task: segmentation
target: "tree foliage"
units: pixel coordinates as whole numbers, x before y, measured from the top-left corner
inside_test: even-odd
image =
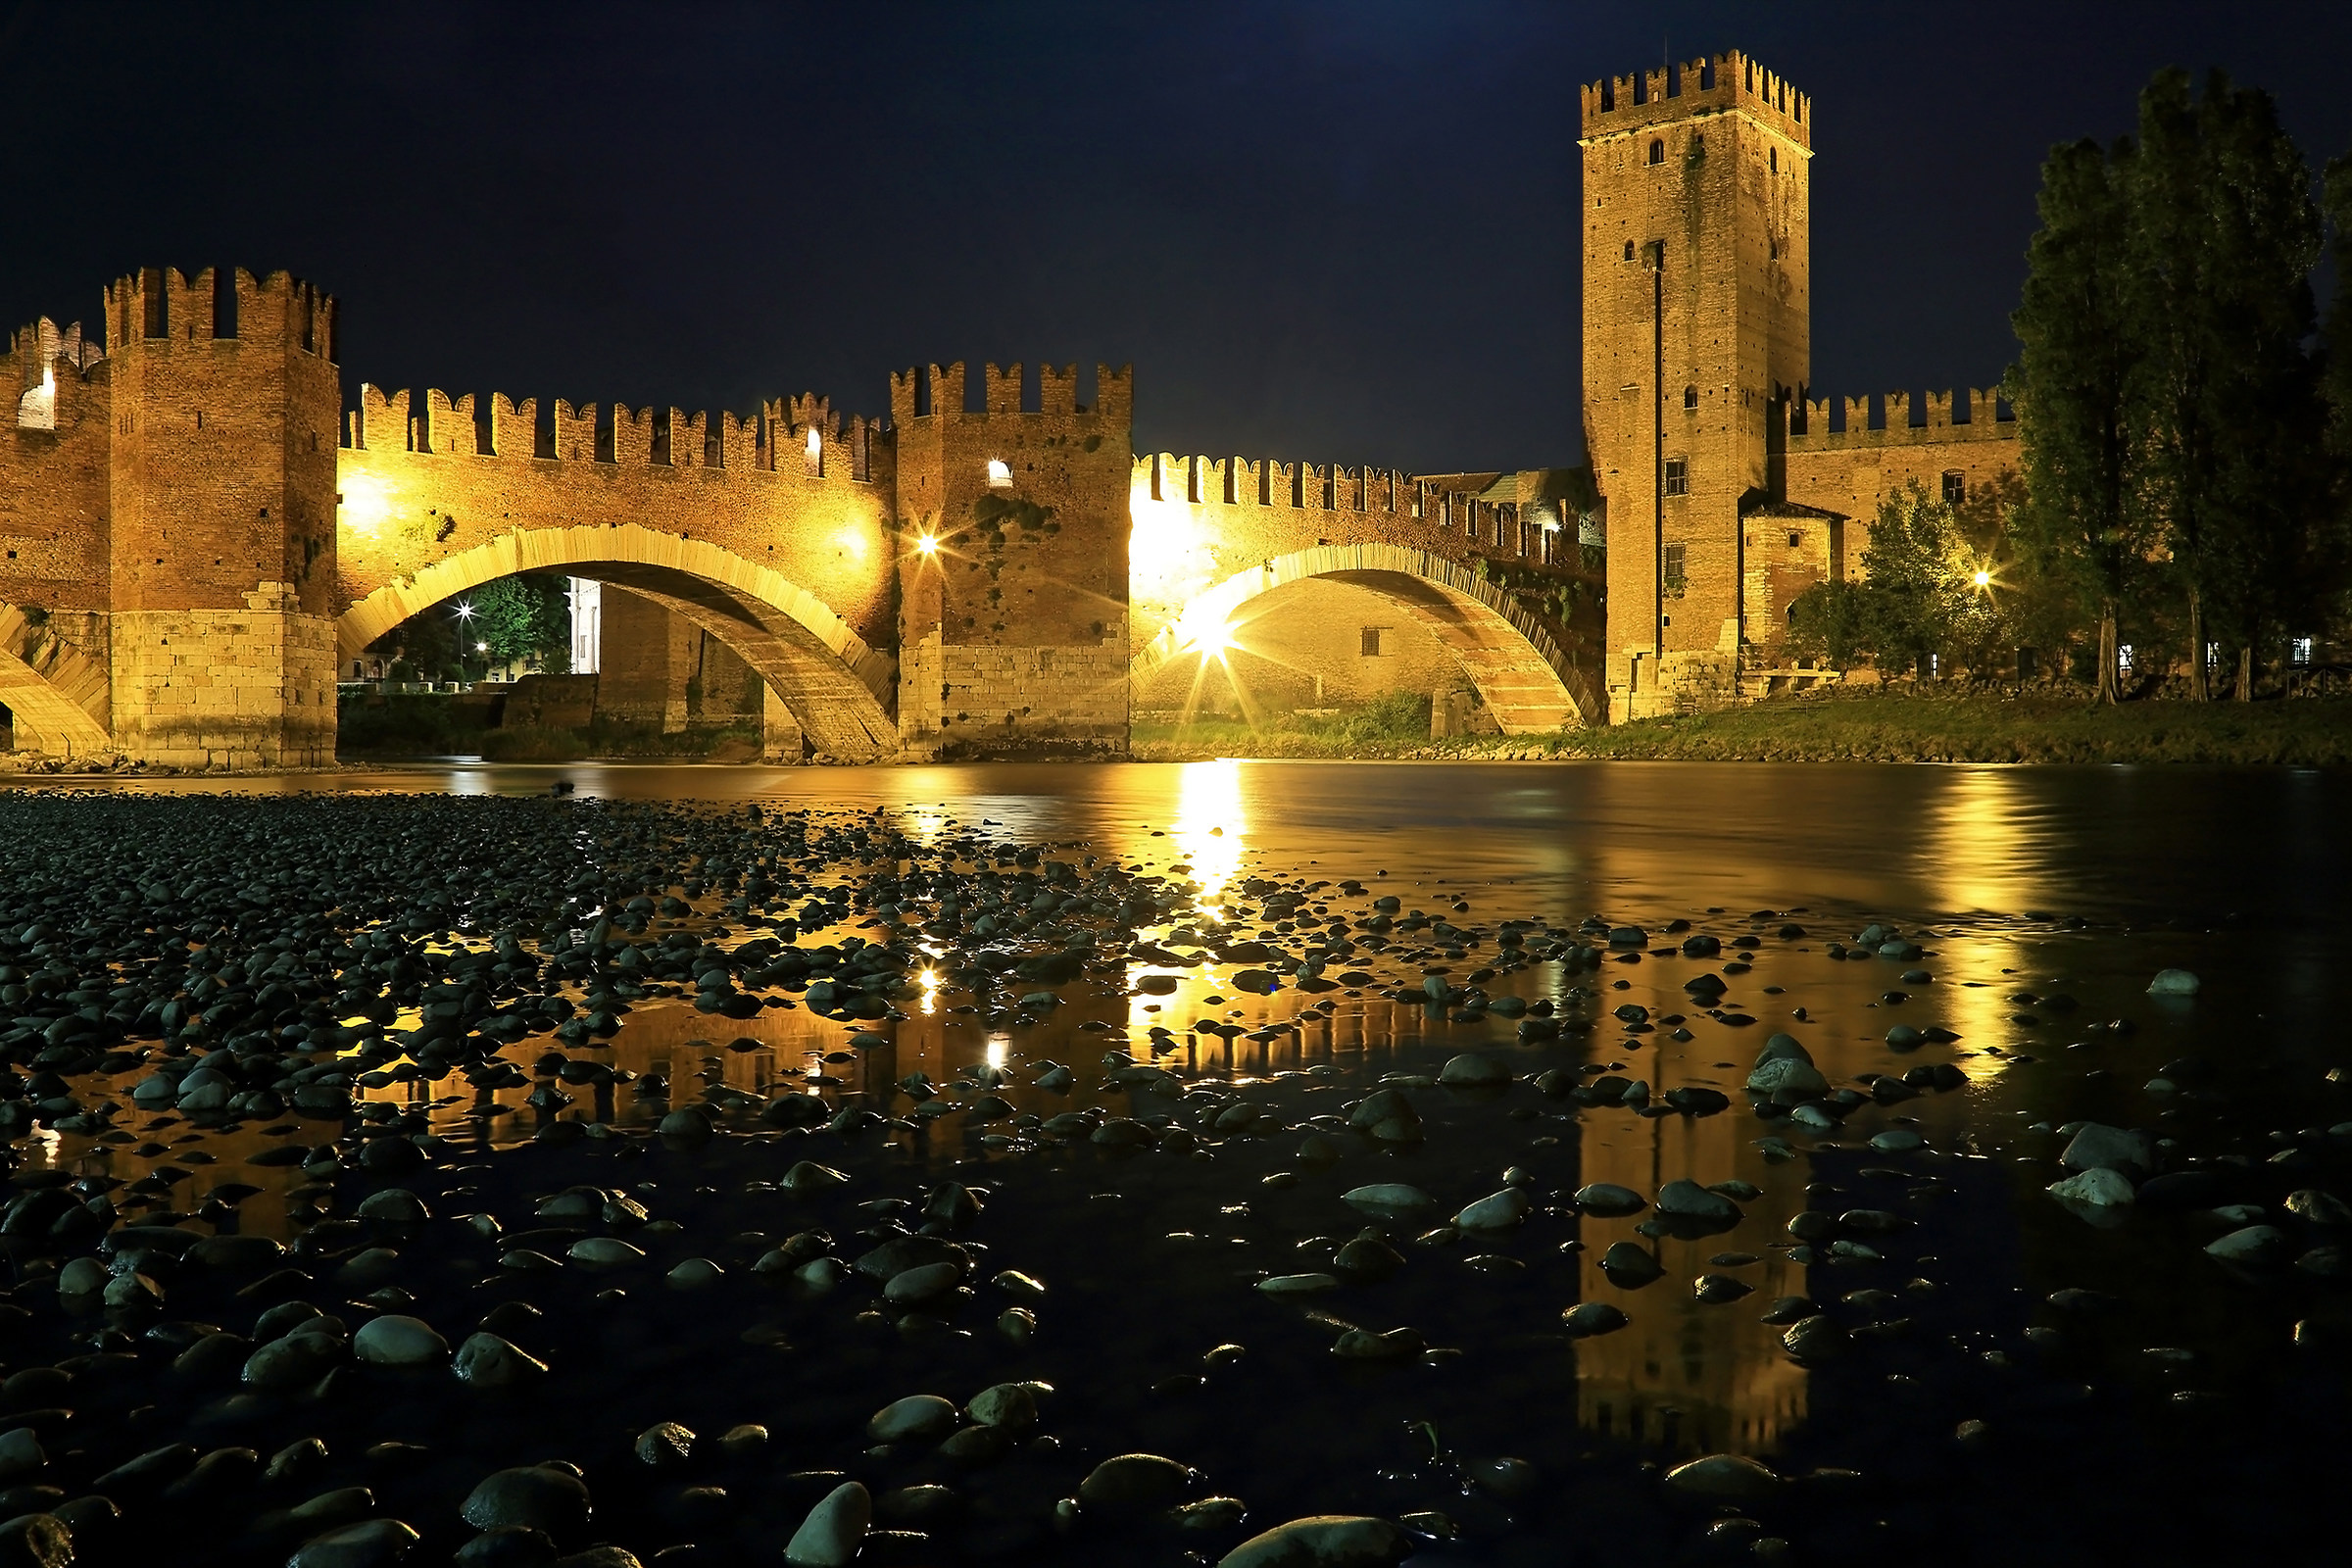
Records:
[[[1985,507],[1970,519],[1915,483],[1884,501],[1862,555],[1860,580],[1817,583],[1791,604],[1791,649],[1841,665],[1865,657],[1886,667],[1909,666],[1930,655],[1950,657],[1972,666],[1997,660],[2004,648],[2016,646],[1994,583],[2002,558],[1999,514]]]
[[[486,645],[490,660],[504,664],[536,659],[544,669],[567,668],[570,640],[569,606],[565,581],[559,577],[531,574],[500,578],[482,586],[470,596],[472,636]]]
[[[2046,160],[2026,286],[2012,321],[2024,349],[2007,381],[2019,417],[2026,498],[2011,524],[2024,574],[2070,604],[2076,623],[2097,625],[2099,695],[2114,700],[2119,622],[2164,597],[2185,613],[2152,616],[2189,657],[2193,695],[2205,695],[2204,646],[2214,630],[2251,651],[2310,624],[2342,575],[2341,507],[2333,502],[2310,277],[2323,234],[2307,167],[2267,95],[2213,73],[2199,92],[2183,72],[2164,71],[2141,93],[2136,136],[2061,145]]]

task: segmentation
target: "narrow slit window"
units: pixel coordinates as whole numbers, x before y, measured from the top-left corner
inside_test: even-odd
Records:
[[[1650,166],[1662,165],[1665,160],[1665,147],[1662,139],[1653,139],[1649,142],[1647,161]]]

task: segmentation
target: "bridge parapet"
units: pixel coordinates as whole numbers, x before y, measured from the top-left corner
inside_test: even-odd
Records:
[[[1135,459],[1130,490],[1134,534],[1131,550],[1134,647],[1142,651],[1207,588],[1248,567],[1305,550],[1334,546],[1388,545],[1465,564],[1499,562],[1515,570],[1576,570],[1576,540],[1550,517],[1537,518],[1516,501],[1497,501],[1396,469],[1158,453]]]
[[[637,526],[719,549],[816,594],[872,648],[895,645],[889,594],[895,553],[891,447],[877,419],[844,416],[815,395],[770,401],[753,415],[558,401],[542,420],[540,400],[426,391],[419,398],[364,384],[338,467],[338,584],[341,609],[520,529]]]

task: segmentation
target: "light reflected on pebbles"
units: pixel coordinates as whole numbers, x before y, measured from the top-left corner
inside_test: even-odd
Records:
[[[1242,763],[1231,760],[1181,764],[1176,817],[1168,832],[1191,868],[1190,879],[1199,888],[1204,913],[1220,921],[1224,915],[1218,906],[1227,885],[1239,871],[1246,845],[1248,825],[1244,804]]]
[[[938,807],[913,805],[905,808],[901,814],[902,832],[914,844],[926,848],[934,846],[949,830],[953,821],[944,805]]]

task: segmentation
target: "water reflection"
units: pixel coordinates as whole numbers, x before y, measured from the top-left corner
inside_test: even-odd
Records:
[[[1190,868],[1188,878],[1200,888],[1203,903],[1213,908],[1221,901],[1225,887],[1240,870],[1247,830],[1243,786],[1243,764],[1233,759],[1181,764],[1177,816],[1168,830]]]
[[[301,786],[543,795],[556,776],[594,796],[747,798],[789,808],[890,809],[926,848],[978,826],[992,839],[1052,839],[1191,880],[1229,912],[1248,868],[1322,883],[1305,911],[1355,930],[1382,890],[1438,908],[1463,894],[1461,954],[1421,932],[1330,966],[1337,991],[1237,990],[1235,962],[1155,930],[1196,961],[1138,960],[1061,989],[1064,1004],[1040,1017],[992,1018],[933,971],[919,974],[896,1020],[851,1024],[775,1004],[740,1020],[697,1011],[688,993],[637,998],[615,1037],[562,1049],[591,1079],[540,1069],[552,1039],[526,1038],[505,1053],[520,1072],[494,1087],[395,1077],[361,1088],[368,1104],[417,1113],[458,1152],[483,1153],[532,1138],[549,1119],[644,1132],[670,1106],[704,1101],[746,1111],[777,1094],[816,1093],[890,1115],[911,1159],[992,1159],[1019,1140],[1015,1118],[1102,1104],[1116,1114],[1167,1113],[1102,1085],[1118,1053],[1239,1084],[1314,1071],[1333,1079],[1333,1107],[1392,1071],[1428,1073],[1463,1050],[1501,1054],[1523,1078],[1552,1068],[1640,1081],[1655,1103],[1676,1088],[1719,1089],[1734,1108],[1697,1118],[1521,1096],[1546,1144],[1527,1154],[1484,1148],[1403,1168],[1432,1191],[1477,1196],[1521,1157],[1546,1192],[1608,1180],[1648,1196],[1673,1179],[1755,1187],[1739,1230],[1710,1238],[1646,1237],[1636,1219],[1579,1221],[1576,1256],[1521,1259],[1557,1271],[1548,1315],[1578,1299],[1617,1301],[1632,1326],[1574,1348],[1575,1418],[1587,1431],[1669,1451],[1766,1450],[1823,1406],[1837,1375],[1797,1367],[1761,1312],[1778,1296],[1834,1300],[1853,1290],[1849,1268],[1791,1260],[1786,1223],[1805,1207],[1864,1208],[1946,1187],[1967,1192],[1970,1219],[1930,1251],[1972,1247],[2001,1293],[2037,1289],[2077,1253],[2078,1230],[2047,1231],[2046,1128],[2082,1115],[2153,1116],[2133,1087],[2195,1042],[2196,1015],[2150,1013],[2145,977],[2192,938],[2116,929],[2153,916],[2195,926],[2254,910],[2271,939],[2242,945],[2240,986],[2280,1039],[2319,1038],[2325,987],[2351,786],[2339,775],[1964,768],[1372,767],[1224,762],[1162,766],[856,770],[480,766],[304,779]],[[118,1134],[34,1134],[26,1161],[117,1178],[125,1214],[188,1213],[231,1201],[243,1229],[292,1235],[318,1182],[298,1165],[247,1163],[275,1147],[324,1144],[341,1124],[297,1117],[225,1131],[130,1110]],[[1487,976],[1486,990],[1579,1009],[1595,1023],[1589,1038],[1523,1049],[1503,1019],[1458,1022],[1412,997],[1426,967],[1461,980],[1495,963],[1499,919],[1573,921],[1593,909],[1653,924],[1680,915],[1725,939],[1760,932],[1750,968],[1659,947],[1573,979],[1550,963]],[[1796,1143],[1800,1157],[1775,1163],[1740,1090],[1764,1036],[1778,1029],[1797,1035],[1835,1085],[1945,1061],[1969,1074],[1965,1091],[1915,1098]],[[1881,915],[1905,926],[1918,957],[1833,957],[1830,947]],[[1862,1140],[1904,1117],[1941,1151],[1889,1175]],[[1636,1291],[1611,1285],[1597,1259],[1621,1240],[1648,1250],[1666,1275]],[[1712,1017],[1693,1006],[1682,984],[1703,968],[1731,983]],[[1710,1306],[1691,1288],[1707,1272],[1750,1286],[1743,1299]],[[2094,919],[2087,931],[2025,913],[2047,904]],[[1623,1002],[1646,1007],[1655,1026],[1630,1030],[1612,1015]],[[1950,1030],[1953,1042],[1914,1046],[1895,1026]],[[1037,1086],[1045,1062],[1071,1069],[1066,1093]],[[2125,1014],[2143,1018],[2136,1038],[2093,1027]],[[803,933],[804,944],[839,941],[856,924]],[[975,1113],[984,1092],[1004,1099],[1012,1115]],[[921,1100],[898,1087],[919,1073],[939,1093]],[[105,1087],[128,1106],[132,1073]]]

